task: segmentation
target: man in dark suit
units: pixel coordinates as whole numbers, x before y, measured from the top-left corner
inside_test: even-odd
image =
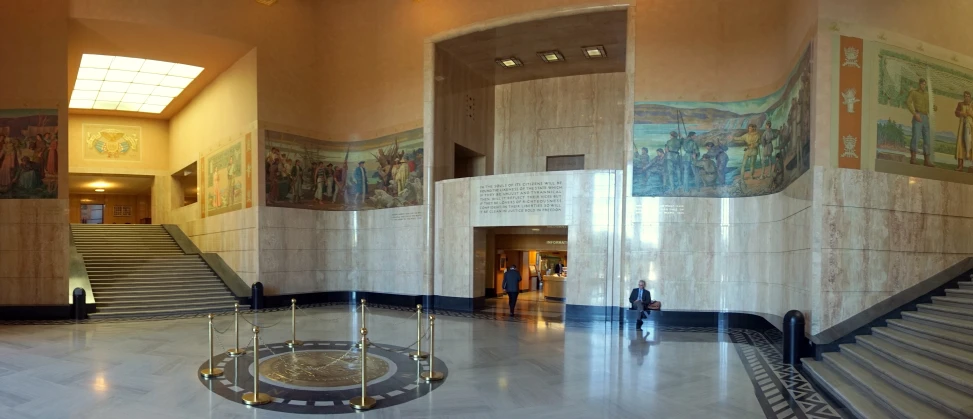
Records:
[[[651,300],[651,295],[649,291],[644,288],[646,284],[644,280],[640,280],[638,284],[638,288],[632,290],[629,299],[633,309],[638,311],[638,319],[636,323],[636,330],[642,330],[643,319],[648,317],[645,311],[649,310],[651,305],[655,305],[655,301]]]
[[[522,279],[520,274],[516,269],[516,265],[511,265],[504,274],[503,278],[502,287],[509,297],[509,303],[510,315],[513,316],[514,314],[517,297],[519,293],[519,283]]]
[[[561,275],[563,268],[563,264],[559,262],[555,265],[554,270],[554,274],[559,275]]]

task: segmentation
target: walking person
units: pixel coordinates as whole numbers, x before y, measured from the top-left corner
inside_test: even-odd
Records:
[[[515,315],[515,308],[517,299],[519,292],[519,284],[522,279],[520,274],[516,269],[516,265],[511,265],[504,274],[503,278],[502,287],[509,297],[509,307],[511,316]]]

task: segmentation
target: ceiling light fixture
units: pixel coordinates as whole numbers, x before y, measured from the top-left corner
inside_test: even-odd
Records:
[[[76,109],[93,109],[156,113],[161,113],[171,101],[183,91],[204,69],[200,67],[182,64],[136,58],[88,54],[83,54],[76,82],[68,107]]]
[[[561,62],[565,61],[564,56],[560,52],[556,50],[540,52],[536,54],[546,63],[552,63]]]
[[[586,46],[581,48],[586,58],[593,59],[598,59],[607,57],[604,46],[599,45],[595,46]]]
[[[105,189],[99,188],[98,189],[94,189],[95,192],[105,192]]]
[[[524,66],[523,65],[522,61],[515,57],[510,57],[506,58],[499,58],[495,60],[497,64],[504,68],[512,68]]]

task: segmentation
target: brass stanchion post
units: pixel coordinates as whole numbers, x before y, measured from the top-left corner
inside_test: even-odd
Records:
[[[234,306],[235,310],[234,315],[235,344],[235,346],[226,352],[231,357],[238,357],[245,354],[246,352],[245,348],[240,348],[239,341],[239,303],[235,303]]]
[[[361,305],[361,329],[367,329],[366,320],[366,303],[367,305],[366,299],[360,299]],[[355,347],[361,349],[364,345],[368,345],[367,340],[363,340],[360,342],[355,344]]]
[[[434,364],[435,360],[434,355],[434,323],[435,317],[432,315],[429,316],[430,334],[429,372],[420,374],[420,377],[424,379],[428,382],[441,380],[445,377],[443,373],[434,371]]]
[[[211,379],[221,377],[224,373],[223,369],[217,368],[213,368],[212,360],[214,356],[213,333],[213,321],[214,315],[209,313],[208,318],[208,327],[209,349],[209,359],[208,364],[209,368],[200,370],[199,373],[203,379]]]
[[[243,403],[249,406],[261,405],[270,403],[272,399],[268,394],[259,392],[259,327],[255,326],[254,325],[253,330],[254,335],[253,339],[254,343],[254,371],[253,375],[254,381],[254,389],[252,393],[245,393],[242,397]]]
[[[360,353],[361,373],[361,396],[350,399],[350,405],[357,410],[368,410],[375,406],[376,400],[367,395],[367,342],[366,344],[367,329],[363,326],[360,331],[361,335],[361,340],[360,344],[362,349]]]
[[[426,353],[421,351],[421,343],[422,335],[421,331],[422,309],[422,305],[417,303],[417,348],[415,352],[410,353],[410,357],[415,360],[426,359],[429,355]]]
[[[292,339],[285,342],[287,347],[292,348],[303,345],[302,341],[296,339],[296,299],[292,299]]]

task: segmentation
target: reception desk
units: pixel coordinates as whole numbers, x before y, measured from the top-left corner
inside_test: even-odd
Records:
[[[543,275],[543,293],[546,300],[558,301],[562,302],[565,301],[566,291],[566,277],[562,277],[554,275]]]

